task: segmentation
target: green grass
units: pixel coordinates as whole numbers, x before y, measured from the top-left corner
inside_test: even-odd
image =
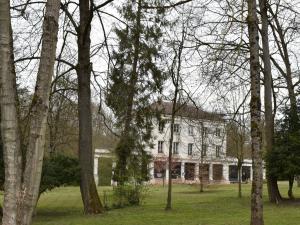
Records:
[[[79,189],[78,187],[70,187],[60,188],[48,193],[44,194],[41,198],[38,205],[37,215],[34,219],[34,225],[245,225],[249,224],[250,212],[250,185],[243,185],[243,199],[237,199],[237,185],[217,185],[211,186],[203,193],[198,193],[198,186],[184,185],[175,185],[173,191],[173,210],[167,212],[164,210],[166,199],[166,193],[167,189],[159,186],[153,186],[149,188],[149,193],[143,205],[139,207],[129,207],[121,209],[110,210],[101,215],[91,216],[84,216],[82,213],[82,204]],[[289,205],[285,204],[278,206],[272,205],[267,202],[266,189],[264,196],[265,200],[264,209],[265,225],[300,225],[300,204]],[[287,183],[280,183],[280,188],[284,194],[287,190]],[[99,190],[103,198],[103,190],[110,191],[111,187],[101,187]],[[295,187],[294,191],[296,196],[300,196],[300,188]]]

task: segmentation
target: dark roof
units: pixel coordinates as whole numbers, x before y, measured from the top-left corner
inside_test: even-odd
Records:
[[[178,116],[190,118],[195,119],[203,119],[217,121],[224,121],[224,114],[222,114],[214,112],[210,112],[202,110],[202,109],[190,104],[186,103],[179,103],[175,106],[177,110],[175,115]],[[172,113],[173,102],[168,102],[164,101],[162,102],[157,102],[152,104],[152,108],[156,111],[158,111],[166,115],[171,115]]]

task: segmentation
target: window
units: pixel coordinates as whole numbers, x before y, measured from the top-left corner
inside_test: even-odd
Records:
[[[221,136],[221,130],[218,128],[216,128],[216,136],[219,137]]]
[[[164,178],[166,173],[166,162],[162,161],[155,161],[154,164],[154,178]]]
[[[181,178],[181,163],[179,162],[172,162],[171,171],[171,177],[172,179],[176,179]]]
[[[203,127],[203,136],[206,137],[207,137],[208,129],[207,127]]]
[[[178,149],[179,143],[177,142],[173,142],[173,154],[178,154]]]
[[[188,155],[192,155],[193,151],[193,145],[194,144],[190,143],[188,145]]]
[[[158,141],[158,153],[163,153],[163,141]]]
[[[163,132],[165,124],[165,122],[164,121],[160,121],[159,124],[159,132]]]
[[[202,146],[202,153],[201,151],[202,155],[202,156],[206,156],[207,152],[207,146],[208,145],[204,144]]]
[[[179,124],[174,124],[173,129],[174,134],[175,133],[179,133]]]
[[[222,146],[216,146],[216,157],[220,157],[221,147]]]
[[[191,136],[193,136],[193,126],[190,125],[188,128],[188,134]]]

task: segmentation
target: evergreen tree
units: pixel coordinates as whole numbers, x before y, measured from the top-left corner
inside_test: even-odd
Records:
[[[288,194],[290,198],[294,198],[292,190],[293,186],[294,177],[300,174],[300,125],[298,121],[296,124],[290,111],[292,109],[284,109],[283,113],[284,116],[282,120],[277,121],[277,126],[275,134],[275,140],[274,151],[268,154],[267,155],[267,165],[270,171],[271,175],[279,179],[284,180],[289,180],[289,187]]]
[[[152,115],[150,104],[151,95],[161,92],[164,79],[164,74],[158,64],[160,57],[162,31],[161,29],[165,24],[163,10],[149,11],[143,7],[149,4],[157,4],[153,1],[137,0],[139,1],[127,1],[120,10],[120,13],[124,18],[127,25],[121,28],[116,28],[115,31],[118,41],[118,48],[113,53],[112,59],[114,63],[113,68],[110,72],[110,79],[109,88],[107,96],[107,104],[113,111],[117,119],[117,125],[121,132],[121,136],[118,144],[116,148],[117,162],[114,179],[122,184],[131,177],[142,180],[146,177],[146,165],[149,158],[144,150],[145,146],[151,144]]]

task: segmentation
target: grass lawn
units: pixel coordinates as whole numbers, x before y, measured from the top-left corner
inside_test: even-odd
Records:
[[[42,195],[38,205],[37,215],[34,220],[34,225],[245,225],[249,224],[250,210],[250,185],[243,185],[243,199],[237,199],[237,185],[214,185],[207,188],[204,193],[199,193],[197,186],[185,185],[174,185],[173,192],[173,210],[168,212],[164,210],[166,199],[166,195],[167,189],[159,186],[154,186],[150,187],[149,192],[144,204],[139,207],[130,207],[110,210],[101,215],[93,216],[84,216],[82,213],[82,205],[79,187],[70,187],[60,188],[48,193]],[[265,200],[264,209],[265,225],[300,225],[300,204],[275,206],[268,203],[267,200],[266,189],[264,196]],[[280,187],[284,195],[287,191],[287,183],[280,183]],[[103,190],[110,191],[111,187],[101,187],[99,191],[103,199]],[[300,196],[300,188],[294,187],[295,196]]]

